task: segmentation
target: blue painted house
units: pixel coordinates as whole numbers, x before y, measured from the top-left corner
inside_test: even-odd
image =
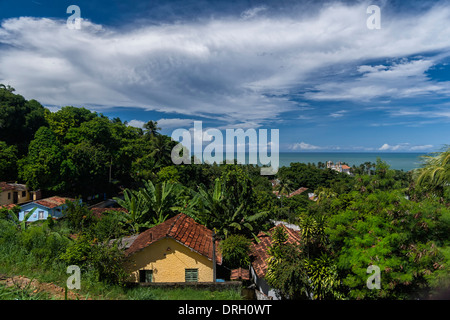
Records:
[[[19,220],[23,221],[25,215],[29,212],[34,208],[37,208],[27,221],[28,222],[32,222],[40,220],[44,220],[50,216],[53,218],[57,219],[62,217],[63,212],[66,207],[65,200],[74,201],[76,199],[56,196],[52,197],[38,200],[21,205],[21,210],[19,213]]]

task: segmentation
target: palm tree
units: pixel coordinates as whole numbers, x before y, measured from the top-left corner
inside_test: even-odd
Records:
[[[309,292],[313,293],[311,298],[320,300],[327,299],[342,299],[342,294],[338,290],[340,283],[339,277],[336,266],[330,257],[324,253],[317,258],[312,260],[305,260],[305,268],[307,272],[309,281],[308,282]]]
[[[15,91],[15,88],[14,88],[9,85],[0,84],[0,88],[3,89],[4,89],[12,93],[13,92]]]
[[[293,185],[292,181],[286,178],[280,178],[278,184],[276,188],[281,199],[281,207],[283,207],[283,195],[289,195],[293,190]]]
[[[151,120],[149,121],[143,125],[143,128],[146,129],[146,133],[145,133],[148,137],[152,138],[160,134],[159,133],[158,131],[162,129],[161,128],[157,126],[157,121],[153,121]]]
[[[337,196],[337,195],[331,188],[321,187],[320,187],[314,192],[317,196],[317,202],[318,204],[322,202],[323,200],[333,198]]]
[[[154,137],[151,141],[152,152],[151,152],[150,156],[155,158],[158,165],[166,165],[170,164],[171,158],[172,144],[172,140],[168,137],[163,135],[159,135],[159,136]]]
[[[450,185],[450,147],[447,146],[447,149],[444,151],[436,153],[433,155],[429,155],[423,156],[423,167],[415,171],[417,185],[430,189],[441,194],[444,188],[445,187]]]

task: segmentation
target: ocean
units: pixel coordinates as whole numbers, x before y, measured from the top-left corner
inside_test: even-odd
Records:
[[[339,161],[346,163],[350,166],[358,166],[367,162],[376,163],[378,157],[389,165],[391,169],[409,171],[420,167],[421,163],[421,156],[426,155],[426,153],[385,153],[376,152],[372,153],[368,152],[359,153],[355,152],[279,152],[279,167],[288,166],[293,162],[308,163],[315,163],[331,161],[335,163]],[[255,158],[250,159],[249,153],[235,153],[231,159],[237,159],[238,163],[251,164],[256,164],[261,165],[261,163],[257,153],[250,153]],[[203,161],[209,163],[213,163],[215,160],[208,161],[208,157],[203,154]],[[269,153],[269,159],[264,160],[264,163],[268,164],[272,157]],[[228,158],[224,152],[223,154],[223,159]]]
[[[332,161],[335,163],[339,161],[347,163],[351,166],[355,165],[358,166],[366,162],[376,163],[377,157],[386,162],[393,169],[407,171],[409,171],[420,167],[421,163],[420,157],[427,153],[374,153],[332,152],[300,152],[296,153],[288,152],[280,152],[279,159],[280,166],[289,166],[291,162],[314,163]]]

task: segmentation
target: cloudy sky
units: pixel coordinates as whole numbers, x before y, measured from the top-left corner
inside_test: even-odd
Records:
[[[450,140],[450,3],[446,1],[401,1],[387,0],[349,1],[229,0],[225,1],[187,0],[174,1],[18,0],[0,0],[0,83],[9,84],[27,99],[35,99],[54,111],[65,105],[82,106],[112,117],[118,116],[136,127],[149,120],[156,120],[166,135],[178,128],[193,128],[193,120],[202,120],[204,128],[280,129],[280,151],[349,151],[422,152],[437,151]],[[368,29],[368,5],[378,5],[381,10],[381,29]],[[81,19],[80,29],[69,28],[67,22],[72,13],[67,13],[68,5],[79,5]]]

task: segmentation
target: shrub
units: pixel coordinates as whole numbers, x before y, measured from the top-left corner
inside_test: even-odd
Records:
[[[224,264],[231,268],[235,268],[239,267],[248,266],[250,263],[250,257],[249,259],[251,241],[242,235],[231,235],[221,242],[220,247],[224,261]]]

